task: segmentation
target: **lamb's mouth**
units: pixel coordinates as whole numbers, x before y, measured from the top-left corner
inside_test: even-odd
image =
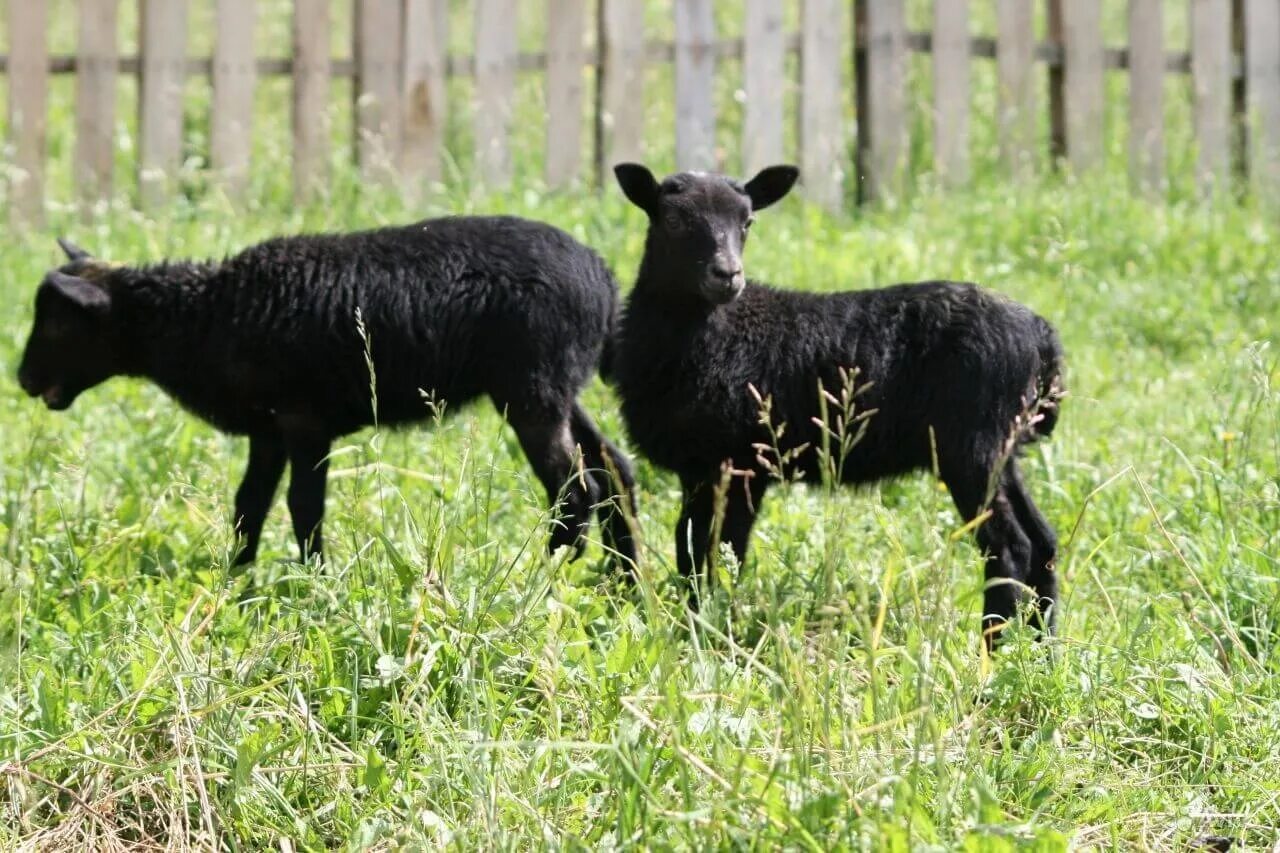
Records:
[[[722,305],[734,300],[742,293],[745,283],[740,275],[730,279],[712,279],[703,284],[702,290],[704,298],[713,305]]]
[[[54,385],[45,389],[40,395],[47,408],[54,411],[59,411],[64,410],[69,407],[72,401],[73,397],[65,393],[62,385]]]

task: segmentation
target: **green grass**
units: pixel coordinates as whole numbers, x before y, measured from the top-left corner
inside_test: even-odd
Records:
[[[1104,181],[1011,189],[995,184],[956,197],[920,193],[908,206],[837,221],[792,200],[763,216],[747,259],[756,275],[822,291],[940,275],[974,278],[1030,304],[1059,324],[1070,359],[1070,396],[1054,441],[1034,448],[1024,466],[1035,495],[1064,540],[1062,637],[1045,645],[1020,639],[990,661],[978,654],[979,559],[942,490],[923,475],[858,493],[795,488],[769,499],[748,564],[696,619],[684,612],[671,576],[675,483],[641,463],[642,590],[621,590],[603,570],[598,546],[579,564],[545,559],[542,495],[510,433],[487,406],[467,410],[431,430],[356,434],[337,449],[329,500],[330,563],[323,569],[295,564],[283,506],[273,513],[259,564],[241,580],[228,574],[230,498],[242,466],[243,442],[214,434],[145,384],[115,379],[59,416],[10,388],[0,399],[0,614],[4,845],[147,839],[261,849],[291,838],[300,848],[450,841],[460,847],[758,844],[826,848],[1172,845],[1208,830],[1269,846],[1280,823],[1280,492],[1280,381],[1274,341],[1280,310],[1275,224],[1247,206],[1148,206]],[[169,253],[216,255],[273,232],[407,219],[415,210],[391,194],[351,193],[302,212],[276,200],[237,216],[212,196],[152,220],[120,213],[75,233],[105,256],[136,261]],[[544,196],[531,190],[484,203],[572,228],[629,276],[639,256],[641,219],[615,196]],[[0,369],[11,376],[29,320],[29,294],[57,250],[45,233],[7,236]],[[586,396],[609,435],[624,436],[611,392],[597,383]]]
[[[942,489],[925,475],[855,492],[796,487],[770,495],[748,558],[696,618],[685,611],[672,577],[676,482],[640,461],[641,585],[629,592],[606,571],[598,544],[577,564],[546,558],[543,493],[501,419],[486,405],[465,410],[431,428],[356,434],[338,445],[329,487],[326,567],[298,565],[282,501],[271,515],[258,564],[243,578],[230,574],[230,499],[243,467],[244,441],[220,436],[145,384],[114,379],[59,415],[24,397],[12,378],[30,320],[30,299],[64,232],[114,261],[221,255],[278,232],[362,227],[447,212],[506,211],[554,222],[599,249],[629,283],[640,255],[643,219],[613,192],[548,194],[538,186],[539,100],[524,101],[515,190],[485,197],[460,177],[421,200],[362,185],[338,147],[331,195],[301,209],[288,200],[286,84],[263,84],[259,160],[246,209],[227,203],[193,162],[174,206],[147,216],[109,204],[87,225],[57,201],[70,197],[71,83],[55,83],[51,119],[51,222],[45,230],[0,234],[6,273],[0,288],[0,849],[135,845],[240,849],[477,847],[907,849],[1179,848],[1206,832],[1268,850],[1280,831],[1280,236],[1273,213],[1250,203],[1198,203],[1191,188],[1185,100],[1170,103],[1171,187],[1167,203],[1135,201],[1124,187],[1122,134],[1112,134],[1106,167],[1084,183],[1053,177],[1016,188],[1001,181],[994,155],[990,66],[975,75],[975,186],[961,193],[936,193],[924,178],[895,206],[833,219],[792,198],[761,216],[746,259],[753,276],[828,292],[927,277],[970,278],[1025,302],[1059,326],[1069,358],[1069,397],[1053,440],[1030,449],[1022,470],[1061,539],[1064,594],[1060,638],[1040,644],[1021,634],[991,660],[978,648],[981,560]],[[596,382],[584,398],[608,435],[626,441],[613,392]],[[659,118],[649,141],[656,167],[670,166],[670,126]],[[206,87],[194,82],[189,133],[198,150]],[[455,128],[459,175],[466,175],[466,133]],[[927,141],[927,108],[917,103],[914,133]],[[670,112],[662,88],[652,88],[649,105]],[[913,146],[913,168],[926,167],[927,145]],[[122,186],[133,154],[121,146]]]

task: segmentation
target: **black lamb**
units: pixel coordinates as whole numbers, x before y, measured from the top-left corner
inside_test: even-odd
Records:
[[[778,290],[744,279],[741,255],[754,214],[785,196],[799,176],[794,166],[769,167],[744,184],[718,175],[682,172],[659,183],[645,166],[621,163],[614,171],[627,198],[649,215],[649,227],[639,274],[622,317],[614,364],[624,419],[639,452],[680,477],[684,502],[676,532],[678,570],[689,578],[725,540],[740,560],[772,475],[821,480],[825,440],[827,470],[832,471],[834,404],[828,400],[824,422],[819,386],[836,399],[850,381],[864,388],[854,401],[870,418],[846,428],[866,430],[834,472],[842,483],[865,483],[919,469],[937,468],[966,522],[989,510],[975,533],[987,556],[983,631],[989,642],[1014,614],[1026,588],[1035,594],[1035,625],[1050,630],[1057,598],[1054,532],[1029,497],[1013,458],[1020,444],[1051,432],[1058,414],[1062,350],[1050,324],[1019,304],[968,283],[932,282],[826,295]],[[760,422],[765,399],[772,424],[786,424],[775,449],[770,429]]]
[[[287,462],[291,470],[287,500],[302,558],[322,554],[321,526],[330,445],[334,439],[373,423],[392,425],[424,420],[443,403],[448,411],[485,394],[508,419],[558,514],[548,546],[575,545],[580,554],[593,509],[598,513],[606,545],[627,561],[636,557],[622,502],[630,500],[630,463],[598,430],[575,398],[597,369],[617,316],[617,283],[599,255],[552,226],[511,217],[453,217],[357,233],[273,238],[220,262],[169,262],[136,268],[105,263],[63,240],[68,263],[48,273],[37,290],[34,322],[19,371],[21,387],[56,410],[65,409],[84,391],[115,375],[146,377],[221,431],[249,436],[248,466],[235,498],[235,523],[240,540],[237,565],[253,561],[266,515]]]

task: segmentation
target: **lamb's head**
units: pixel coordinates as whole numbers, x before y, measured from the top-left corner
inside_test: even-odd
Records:
[[[113,323],[110,294],[101,279],[108,266],[67,241],[59,240],[69,262],[47,274],[37,289],[33,324],[18,372],[19,384],[29,395],[41,397],[51,410],[67,409],[80,393],[115,374],[119,348]]]
[[[648,259],[664,288],[670,288],[681,295],[694,297],[714,306],[736,299],[745,285],[742,256],[753,214],[784,197],[798,179],[798,169],[788,165],[767,167],[745,184],[721,175],[689,171],[669,176],[659,183],[647,166],[625,163],[615,166],[614,172],[627,198],[649,215]]]

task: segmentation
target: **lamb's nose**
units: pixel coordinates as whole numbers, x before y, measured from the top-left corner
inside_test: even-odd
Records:
[[[715,264],[712,268],[712,273],[715,277],[726,280],[731,280],[741,275],[743,271],[741,265],[732,266],[728,266],[721,264]]]

